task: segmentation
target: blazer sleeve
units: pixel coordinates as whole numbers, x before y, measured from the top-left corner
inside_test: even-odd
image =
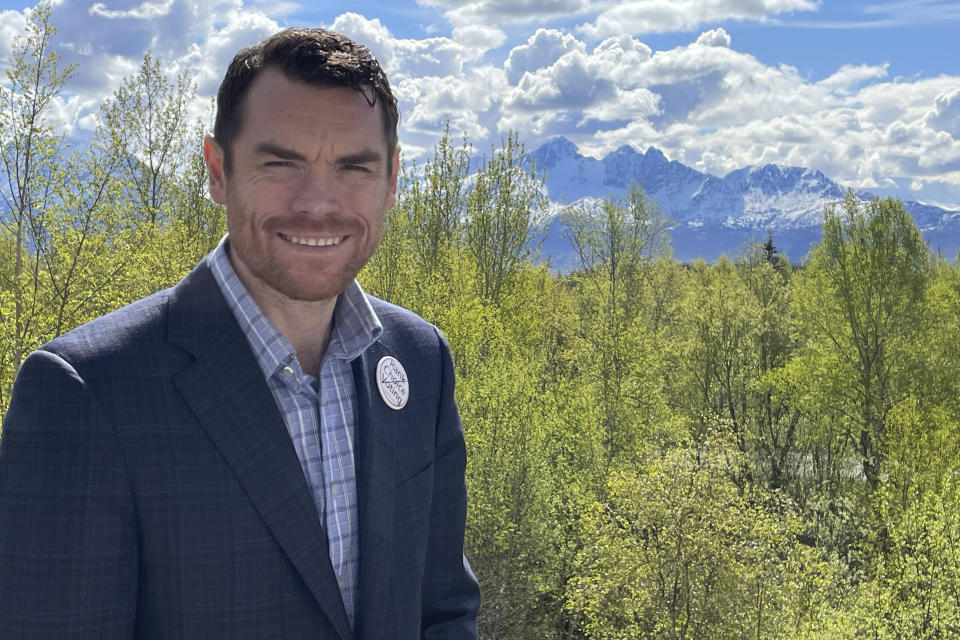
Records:
[[[436,433],[435,468],[430,531],[422,597],[423,608],[421,637],[426,640],[471,640],[477,637],[476,618],[480,600],[478,584],[463,553],[463,544],[466,514],[466,485],[465,478],[466,452],[463,431],[454,394],[454,367],[448,344],[444,336],[438,332],[440,346],[441,402]]]
[[[0,636],[6,640],[34,638],[81,638],[116,639],[133,637],[137,597],[137,539],[133,501],[117,433],[106,418],[99,402],[74,368],[55,353],[40,350],[30,355],[21,366],[0,436]]]

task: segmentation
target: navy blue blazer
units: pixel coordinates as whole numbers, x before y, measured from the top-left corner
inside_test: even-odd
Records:
[[[63,335],[29,356],[20,369],[0,439],[0,638],[275,639],[349,639],[475,638],[479,590],[461,549],[466,509],[464,440],[453,392],[454,374],[448,346],[437,330],[408,311],[371,298],[384,329],[381,339],[352,364],[360,408],[356,449],[360,558],[359,598],[355,634],[349,627],[315,507],[284,423],[247,342],[204,261],[177,285]],[[395,356],[406,369],[411,389],[408,404],[397,412],[382,402],[375,381],[376,364],[385,354]]]

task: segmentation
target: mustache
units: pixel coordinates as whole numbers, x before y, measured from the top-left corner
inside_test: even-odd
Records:
[[[349,235],[362,229],[357,219],[343,217],[336,214],[331,214],[318,217],[303,215],[286,215],[266,220],[263,225],[264,230],[273,233],[295,234],[342,235]]]

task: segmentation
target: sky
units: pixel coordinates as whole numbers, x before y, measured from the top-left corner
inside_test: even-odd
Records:
[[[960,2],[941,0],[406,0],[341,2],[274,0],[61,0],[53,3],[52,22],[60,30],[54,45],[65,63],[77,63],[77,70],[54,109],[59,122],[77,133],[95,126],[99,104],[136,70],[148,50],[172,76],[185,71],[198,87],[195,115],[204,116],[230,59],[237,50],[287,26],[320,26],[335,29],[369,46],[387,71],[401,110],[400,140],[406,161],[428,156],[447,123],[457,139],[465,135],[481,153],[515,130],[529,151],[559,135],[572,140],[583,154],[600,157],[626,144],[641,152],[655,146],[669,158],[718,176],[743,166],[773,163],[819,169],[842,184],[960,210]],[[0,54],[5,60],[32,4],[12,0],[0,0]]]

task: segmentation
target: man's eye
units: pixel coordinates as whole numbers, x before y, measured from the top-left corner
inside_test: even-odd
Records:
[[[355,165],[351,164],[349,165],[344,165],[344,169],[350,171],[357,171],[366,172],[370,170],[364,165]]]
[[[265,166],[272,167],[289,167],[294,166],[294,163],[289,161],[269,161],[265,163]]]

